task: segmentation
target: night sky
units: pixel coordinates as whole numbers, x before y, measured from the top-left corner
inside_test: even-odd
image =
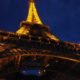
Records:
[[[37,9],[42,21],[43,21],[43,23],[51,27],[49,28],[51,29],[52,33],[59,37],[61,40],[73,42],[80,43],[80,0],[36,0],[36,5]],[[21,21],[26,19],[28,8],[28,0],[0,0],[0,29],[8,31],[16,31],[18,29],[19,25],[19,24]]]

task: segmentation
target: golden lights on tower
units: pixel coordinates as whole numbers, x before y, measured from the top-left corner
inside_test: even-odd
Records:
[[[29,24],[27,23],[32,24],[38,24],[43,25],[43,24],[39,16],[35,5],[35,1],[33,0],[29,0],[29,6],[28,11],[28,15],[25,21],[24,21],[20,24],[24,23],[22,24]],[[28,26],[30,25],[25,26],[27,25],[21,25],[19,29],[18,29],[16,33],[19,35],[23,35],[21,34],[26,35],[30,32],[29,31],[27,27]],[[55,35],[53,35],[50,33],[45,32],[45,35],[48,35],[46,36],[52,39],[52,40],[59,41],[59,37],[58,39]]]
[[[29,3],[29,8],[28,15],[26,21],[27,22],[33,23],[34,25],[34,23],[38,24],[42,24],[42,21],[41,21],[36,8],[35,5],[34,0],[30,0]]]
[[[29,7],[28,14],[27,18],[25,22],[27,23],[34,24],[41,24],[42,26],[42,21],[41,21],[36,8],[35,5],[35,4],[34,0],[29,0]],[[25,26],[21,26],[16,32],[18,34],[27,34],[28,32],[27,28]]]

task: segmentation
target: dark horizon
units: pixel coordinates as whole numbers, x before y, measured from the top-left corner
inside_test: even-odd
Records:
[[[79,38],[80,34],[80,1],[78,0],[46,0],[48,1],[44,0],[36,0],[36,6],[40,17],[44,24],[48,25],[49,27],[50,25],[50,30],[51,28],[52,33],[59,37],[60,39],[64,41],[68,41],[78,43],[80,43],[80,36]],[[0,0],[0,29],[2,29],[8,31],[16,31],[19,27],[19,25],[21,21],[26,19],[28,8],[28,0],[10,0],[4,1],[6,0]]]

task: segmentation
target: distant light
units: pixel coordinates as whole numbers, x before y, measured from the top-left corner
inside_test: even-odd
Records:
[[[46,70],[43,71],[46,72]]]
[[[49,64],[48,64],[44,67],[49,67],[51,65]]]

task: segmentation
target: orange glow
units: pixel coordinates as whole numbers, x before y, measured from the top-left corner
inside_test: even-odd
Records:
[[[57,41],[59,41],[59,39],[55,36],[49,33],[46,33],[47,36],[51,39]]]
[[[29,11],[28,16],[26,20],[28,22],[33,23],[42,24],[42,22],[39,17],[36,9],[35,4],[33,0],[31,0],[29,4]]]
[[[28,21],[28,23],[35,24],[42,24],[42,22],[39,17],[35,6],[34,0],[30,0],[29,5],[28,15],[26,20],[26,24]],[[18,34],[24,34],[24,35],[28,33],[29,32],[25,26],[21,26],[20,29],[19,29],[15,32]]]
[[[24,27],[22,27],[19,29],[18,29],[16,33],[19,34],[25,34],[23,35],[28,34],[29,31],[28,31],[26,27],[22,26]]]

